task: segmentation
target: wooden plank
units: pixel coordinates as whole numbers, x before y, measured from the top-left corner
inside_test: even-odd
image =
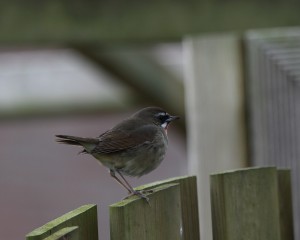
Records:
[[[280,230],[279,209],[278,181],[277,170],[275,167],[268,167],[264,168],[251,168],[225,172],[211,175],[211,189],[212,209],[213,231],[213,240],[238,240],[245,239],[249,240],[264,239],[281,240]]]
[[[64,228],[69,227],[77,226],[79,227],[78,231],[78,235],[79,239],[98,240],[98,235],[97,212],[97,206],[92,204],[88,204],[90,205],[85,205],[78,208],[54,220],[53,220],[29,233],[26,237],[27,240],[42,240],[50,235],[54,232],[56,232]]]
[[[299,25],[299,14],[298,7],[291,1],[277,1],[273,4],[263,3],[259,1],[191,1],[176,1],[171,3],[167,1],[135,1],[130,4],[119,1],[59,1],[15,0],[1,2],[0,14],[1,18],[0,25],[0,42],[14,44],[19,43],[40,44],[52,42],[109,43],[115,42],[119,44],[125,41],[155,41],[181,39],[183,35],[202,32],[244,30],[251,28],[258,28],[274,26]]]
[[[278,180],[279,198],[280,220],[281,240],[293,240],[294,238],[293,217],[292,194],[291,181],[291,171],[288,169],[279,169],[278,172]]]
[[[148,240],[152,239],[159,240],[172,239],[177,240],[181,239],[181,231],[182,227],[181,218],[180,189],[178,184],[167,184],[165,185],[159,186],[153,189],[153,193],[149,194],[150,204],[149,204],[143,199],[134,196],[110,206],[110,230],[111,240]]]
[[[162,185],[174,183],[178,183],[180,187],[180,192],[182,221],[182,225],[183,239],[190,240],[200,240],[199,223],[198,201],[197,192],[197,181],[196,176],[180,176],[182,177],[177,177],[155,182],[138,187],[137,189],[143,189],[148,190]]]
[[[198,183],[199,200],[200,218],[201,239],[212,240],[209,184],[209,173],[243,167],[246,165],[247,155],[245,125],[245,114],[243,88],[241,45],[240,37],[235,34],[214,34],[206,36],[197,36],[186,38],[184,44],[184,60],[186,68],[186,92],[187,124],[189,173],[197,175]]]
[[[60,230],[52,234],[50,234],[52,235],[43,239],[45,240],[79,240],[78,227],[76,226],[74,227],[67,227]]]

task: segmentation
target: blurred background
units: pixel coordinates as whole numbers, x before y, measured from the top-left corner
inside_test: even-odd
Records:
[[[15,0],[0,2],[0,220],[1,238],[8,240],[22,239],[32,230],[65,213],[85,204],[93,203],[98,205],[99,236],[103,239],[109,239],[109,205],[121,200],[127,193],[109,177],[108,170],[98,164],[96,160],[87,155],[78,155],[79,148],[56,144],[54,134],[63,134],[94,137],[107,130],[142,107],[155,105],[165,108],[169,113],[181,116],[181,120],[172,125],[169,131],[169,149],[165,160],[158,169],[138,179],[128,179],[135,186],[180,175],[197,174],[201,239],[212,239],[209,194],[209,174],[219,171],[249,166],[270,166],[287,167],[292,169],[295,239],[300,239],[300,193],[297,187],[300,182],[297,172],[300,168],[299,161],[300,113],[299,109],[300,51],[300,4],[296,1],[238,1],[234,0],[145,1],[58,1]]]

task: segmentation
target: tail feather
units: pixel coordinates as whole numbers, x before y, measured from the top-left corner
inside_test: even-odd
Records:
[[[85,140],[83,139],[78,137],[65,135],[56,135],[57,139],[56,140],[57,142],[71,145],[80,145],[78,146],[82,145],[79,143]]]
[[[71,145],[75,145],[84,147],[84,150],[81,152],[85,153],[89,152],[98,144],[99,140],[95,138],[85,138],[73,136],[65,135],[56,135],[57,139],[55,140],[59,143],[60,143]]]

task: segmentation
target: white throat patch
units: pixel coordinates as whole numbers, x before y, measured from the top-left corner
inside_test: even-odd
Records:
[[[167,122],[163,122],[165,123],[161,124],[161,127],[165,129],[167,128],[168,124]]]

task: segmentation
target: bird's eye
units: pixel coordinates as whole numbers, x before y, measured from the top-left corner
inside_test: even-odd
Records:
[[[157,117],[161,122],[165,122],[168,118],[169,117],[167,113],[165,112],[161,112],[157,114]]]

